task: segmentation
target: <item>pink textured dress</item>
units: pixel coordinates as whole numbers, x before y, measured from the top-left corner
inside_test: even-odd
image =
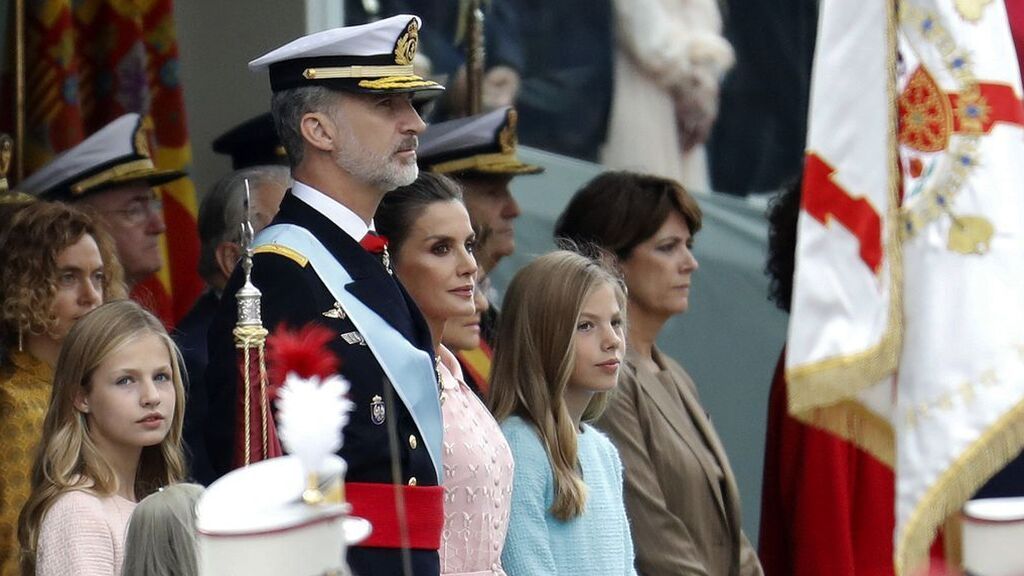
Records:
[[[58,497],[43,517],[40,530],[36,562],[36,576],[120,576],[124,557],[126,527],[136,504],[117,495],[101,496],[82,490],[71,490]]]
[[[500,560],[508,526],[514,466],[510,449],[499,426],[485,406],[464,382],[461,370],[453,354],[442,346],[439,369],[442,383],[442,409],[444,432],[443,477],[445,516],[440,553],[441,573],[447,576],[505,576]]]

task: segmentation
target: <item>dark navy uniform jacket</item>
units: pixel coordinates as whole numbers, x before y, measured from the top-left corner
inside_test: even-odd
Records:
[[[187,314],[177,325],[172,335],[182,354],[188,378],[187,400],[183,436],[184,442],[189,455],[190,478],[204,485],[211,483],[216,477],[210,464],[206,448],[205,428],[208,417],[207,394],[204,378],[208,362],[207,345],[207,338],[210,325],[217,310],[219,298],[213,290],[207,290],[196,302]]]
[[[346,482],[392,483],[392,472],[388,447],[387,423],[375,423],[371,416],[375,397],[384,397],[385,374],[368,346],[347,343],[341,336],[356,330],[350,320],[324,316],[334,308],[335,299],[308,263],[288,254],[259,252],[253,258],[252,282],[262,293],[262,315],[264,326],[272,332],[282,322],[296,329],[313,321],[328,327],[339,335],[330,345],[341,361],[340,374],[352,383],[349,395],[355,406],[344,432],[344,446],[338,453],[348,464]],[[409,296],[378,260],[329,219],[288,192],[272,224],[294,224],[309,230],[351,275],[354,281],[346,289],[403,334],[410,342],[434,357],[428,325]],[[232,464],[236,413],[238,369],[232,333],[237,315],[235,294],[245,280],[239,266],[228,283],[209,334],[209,364],[206,380],[209,396],[209,424],[206,431],[209,456],[218,475],[228,472]],[[395,406],[384,416],[397,422],[402,482],[422,486],[439,486],[439,479],[418,428],[398,394],[394,395]],[[348,559],[353,572],[362,576],[402,574],[399,549],[350,547]],[[412,550],[413,573],[418,576],[439,575],[438,551]]]

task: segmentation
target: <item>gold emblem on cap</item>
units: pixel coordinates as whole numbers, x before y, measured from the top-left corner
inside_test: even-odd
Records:
[[[506,125],[501,131],[499,135],[499,145],[503,154],[509,154],[514,153],[517,145],[517,113],[515,109],[509,108],[507,115],[507,121]]]
[[[148,116],[140,121],[133,136],[133,144],[137,154],[147,158],[151,158],[151,154],[149,142],[149,131],[155,128],[152,121]]]
[[[418,27],[416,19],[411,19],[405,30],[399,37],[396,43],[394,51],[396,64],[403,65],[408,65],[412,63],[417,51],[418,41]]]

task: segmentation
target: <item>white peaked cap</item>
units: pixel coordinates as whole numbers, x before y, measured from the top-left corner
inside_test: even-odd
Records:
[[[140,183],[154,186],[181,178],[186,173],[176,170],[157,170],[153,163],[143,119],[137,113],[128,113],[114,120],[72,148],[64,152],[27,178],[18,186],[18,190],[46,199],[66,200],[79,198],[89,193]]]
[[[368,535],[368,524],[351,521],[347,515],[348,505],[343,503],[341,494],[345,469],[344,461],[336,456],[327,457],[316,472],[326,498],[322,504],[308,504],[303,500],[308,474],[297,457],[287,456],[263,461],[231,472],[209,486],[198,503],[196,522],[201,576],[279,576],[283,574],[321,574],[345,570],[346,542],[354,542]]]
[[[412,15],[398,15],[358,26],[336,28],[314,33],[294,40],[250,62],[249,67],[253,72],[268,69],[273,92],[305,86],[323,85],[333,89],[369,93],[399,93],[444,90],[443,86],[416,75],[413,71],[413,62],[418,46],[418,34],[421,24],[420,18]]]

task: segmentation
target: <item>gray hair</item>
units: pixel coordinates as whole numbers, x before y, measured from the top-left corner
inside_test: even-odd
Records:
[[[253,196],[260,194],[263,187],[269,184],[279,184],[286,188],[290,183],[290,173],[287,167],[276,165],[262,165],[245,168],[235,171],[220,179],[202,200],[198,215],[197,224],[201,245],[198,273],[209,283],[221,273],[216,258],[216,248],[222,242],[239,240],[240,225],[244,219],[244,203],[245,181],[249,181]]]
[[[133,512],[127,529],[122,576],[199,576],[195,531],[195,511],[197,502],[205,488],[196,484],[175,484],[167,487],[144,498]]]
[[[300,129],[300,125],[303,115],[313,112],[330,112],[337,100],[339,93],[323,86],[306,86],[279,91],[274,93],[271,100],[271,112],[277,133],[286,152],[292,169],[296,167],[303,161],[305,142]]]

